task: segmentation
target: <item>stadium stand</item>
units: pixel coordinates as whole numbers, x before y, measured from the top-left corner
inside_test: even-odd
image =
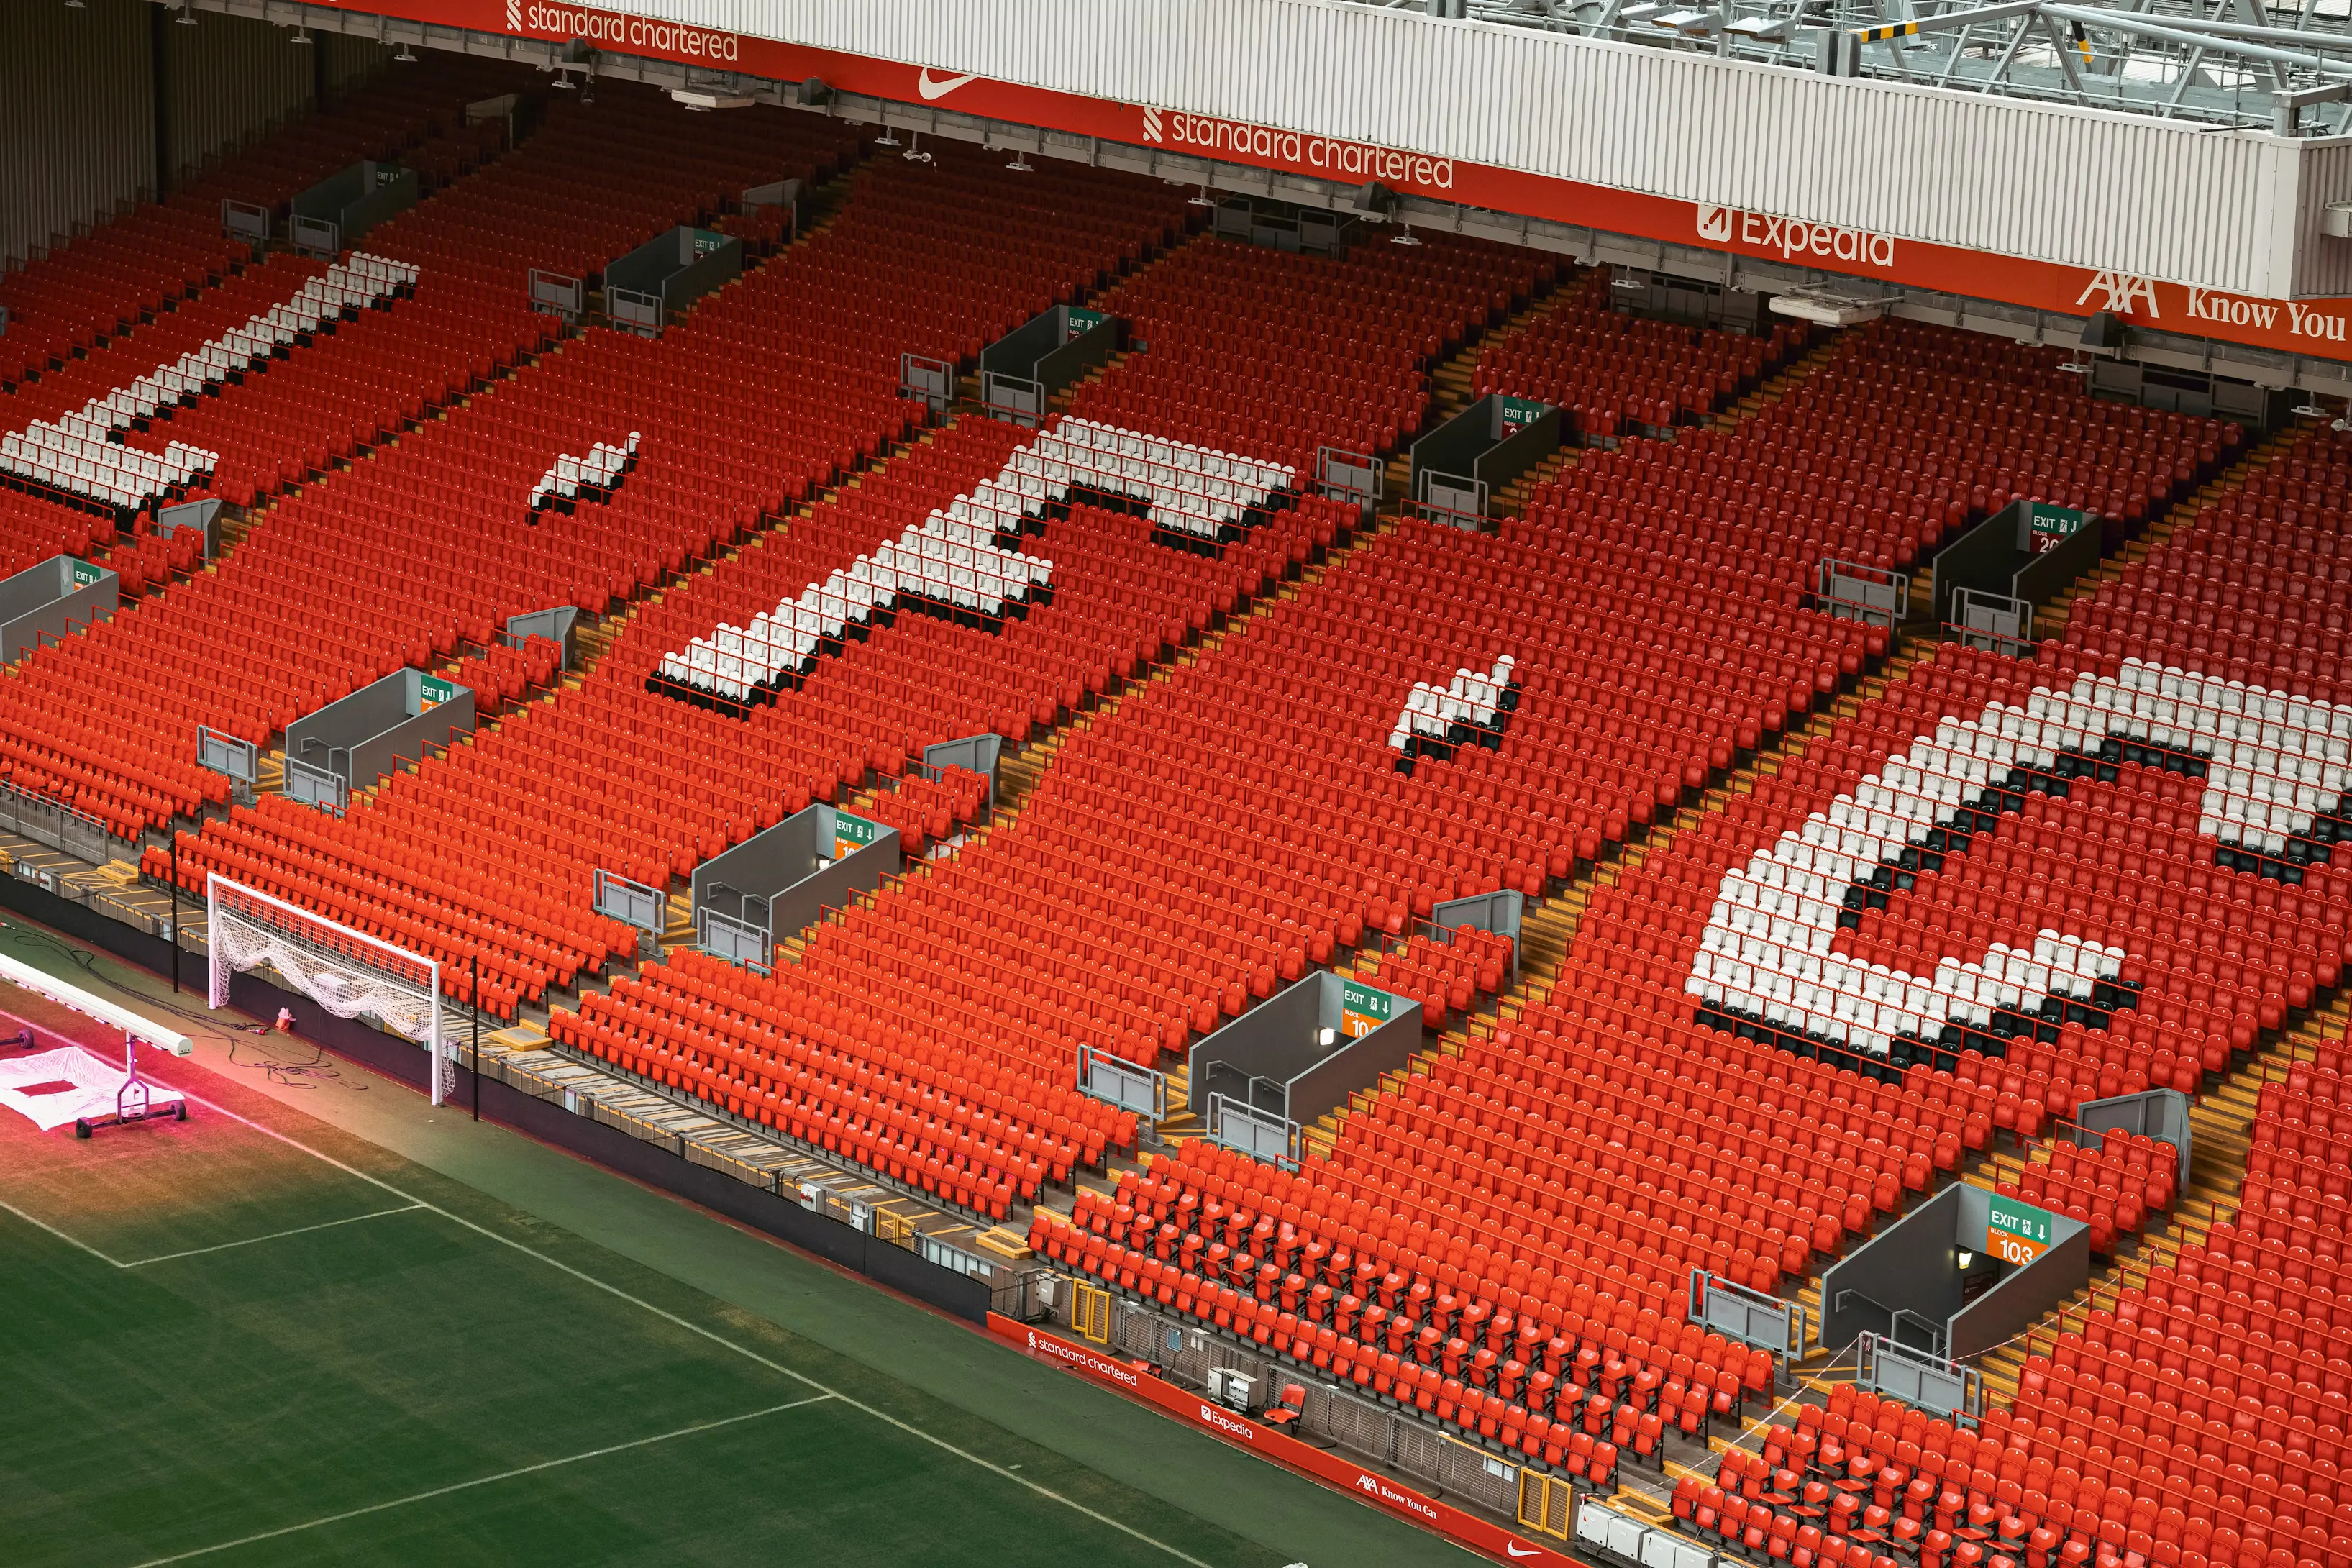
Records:
[[[1605,1491],[1634,1470],[1671,1476],[1671,1517],[1710,1545],[1800,1568],[2342,1568],[2352,1558],[2343,1275],[2352,1113],[2336,1047],[2262,1085],[2235,1209],[2192,1227],[2172,1146],[2133,1133],[2076,1146],[2085,1104],[2158,1088],[2204,1097],[2336,991],[2352,950],[2345,512],[2352,437],[2313,420],[2265,447],[2242,425],[2099,397],[2062,351],[1904,319],[1739,333],[1633,316],[1601,271],[1453,234],[1318,258],[1189,233],[1199,215],[1161,182],[950,146],[894,158],[837,120],[762,108],[688,121],[660,93],[607,81],[593,107],[492,61],[380,81],[11,276],[1,426],[62,419],[261,315],[329,268],[218,238],[223,197],[272,206],[357,157],[397,153],[433,192],[364,242],[415,282],[118,432],[127,453],[213,455],[159,497],[218,496],[244,514],[235,551],[210,566],[142,513],[18,477],[0,492],[0,576],[64,551],[113,566],[131,601],[109,624],[23,657],[0,685],[0,779],[89,815],[190,893],[215,872],[440,963],[449,996],[544,1026],[561,1051],[1023,1235],[1055,1268],[1509,1459]],[[1969,1182],[2085,1225],[2098,1284],[2030,1340],[2014,1395],[1969,1428],[1845,1385],[1786,1407],[1772,1354],[1689,1321],[1694,1271],[1779,1299],[1951,1182]],[[1359,1092],[1293,1161],[1257,1161],[1199,1137],[1143,1152],[1137,1116],[1080,1091],[1082,1052],[1150,1068],[1327,964],[1416,1000],[1443,1043]],[[900,831],[906,873],[801,933],[768,973],[683,947],[638,964],[639,931],[590,910],[599,871],[656,889],[816,801],[849,806]],[[2005,653],[1830,616],[1812,592],[1824,562],[1906,573],[2018,498],[2089,510],[2130,550],[2045,620],[2059,635]],[[267,747],[296,717],[410,667],[469,687],[485,727],[324,814],[268,793],[248,805],[191,758],[199,724]],[[1391,458],[1434,423],[1444,363],[1485,393],[1560,405],[1577,440],[1515,492],[1491,530],[1362,510],[1313,483],[1325,447]],[[983,346],[1058,303],[1122,319],[1126,347],[1032,427],[937,410],[904,382],[905,354],[971,369]],[[530,310],[533,268],[583,278],[678,223],[742,236],[753,267],[649,339]],[[1508,939],[1430,925],[1446,900],[1502,889],[1539,905],[1575,887],[1573,930],[1529,986]],[[986,779],[919,765],[926,745],[984,733],[1041,748],[1016,812],[990,816]],[[563,605],[603,619],[592,668],[568,675],[557,642],[504,638],[509,617]],[[682,658],[789,620],[804,640],[726,689]],[[463,104],[500,88],[533,93],[541,123],[517,148]],[[957,567],[1015,561],[990,591],[907,564],[956,524]],[[793,222],[740,196],[780,177],[818,193]],[[1691,1458],[1762,1406],[1751,1444]]]
[[[1999,823],[1979,809],[1973,827],[1979,853],[1946,860],[1940,833],[1934,868],[1960,889],[1953,903],[1974,918],[1929,927],[1874,907],[1837,936],[1852,952],[1852,1003],[1879,1000],[1872,977],[1925,973],[1948,944],[1965,955],[2008,949],[2053,967],[2034,947],[2080,943],[2111,931],[2124,910],[2137,908],[2132,951],[2149,957],[2110,968],[2084,964],[2080,996],[2045,1005],[2057,989],[2046,979],[1994,1028],[1951,1027],[1906,1044],[1848,1051],[1875,1018],[1837,998],[1838,1018],[1795,1037],[1730,1014],[1720,993],[1689,980],[1696,943],[1727,875],[1839,791],[1877,783],[1881,763],[1914,735],[1973,721],[2004,700],[2018,713],[2042,713],[2032,689],[2064,689],[2069,679],[2124,677],[2119,663],[2054,668],[1953,648],[1910,672],[1879,704],[1808,741],[1801,759],[1682,832],[1665,853],[1595,892],[1548,1000],[1522,1010],[1458,1058],[1387,1088],[1341,1121],[1328,1163],[1309,1158],[1295,1180],[1323,1191],[1328,1207],[1350,1197],[1424,1217],[1427,1249],[1402,1275],[1431,1295],[1451,1287],[1488,1318],[1528,1311],[1526,1282],[1540,1268],[1673,1321],[1692,1267],[1717,1268],[1736,1282],[1769,1291],[1803,1277],[1971,1152],[1988,1147],[1995,1128],[2032,1138],[2084,1100],[2161,1083],[2195,1089],[2340,970],[2344,892],[2340,880],[2308,876],[2303,892],[2269,883],[2238,890],[2250,919],[2223,916],[2205,898],[2230,907],[2233,889],[2198,869],[2189,839],[2203,786],[2188,773],[2144,765],[2159,759],[2134,745],[2129,770],[2106,769],[2114,801],[2065,801],[2046,751],[2031,791],[2021,774],[1972,775],[2007,816]],[[2119,488],[2094,497],[2056,468],[1919,473],[1855,530],[1825,505],[1821,544],[1905,565],[1955,525],[2006,501],[2014,488],[2114,505],[2136,522],[2220,464],[2238,433],[2220,426],[2173,430],[2116,413],[2112,451],[2142,463]],[[1611,589],[1628,617],[1640,602],[1635,585],[1682,561],[1641,547],[1692,531],[1677,512],[1726,514],[1724,485],[1694,460],[1715,444],[1633,442],[1572,472],[1645,471],[1644,508],[1661,526],[1614,527],[1616,509],[1570,511],[1575,480],[1532,495],[1532,524],[1506,521],[1502,536],[1571,574],[1570,586],[1542,585],[1536,603],[1578,606],[1576,577]],[[1650,1405],[1672,1355],[1647,1345],[1627,1362],[1646,1368],[1644,1399],[1630,1402],[1529,1376],[1531,1359],[1494,1342],[1482,1367],[1449,1318],[1412,1319],[1404,1366],[1436,1379],[1434,1409],[1493,1438],[1486,1401],[1499,1401],[1520,1424],[1505,1447],[1561,1461],[1537,1435],[1564,1415],[1643,1456],[1656,1452],[1660,1408]],[[1146,1184],[1169,1179],[1156,1164],[1149,1176],[1121,1178],[1118,1207],[1083,1203],[1076,1228],[1041,1213],[1032,1237],[1048,1256],[1220,1325],[1236,1321],[1204,1248],[1218,1239],[1196,1216],[1212,1192],[1188,1169],[1173,1178],[1191,1195],[1173,1208]],[[1972,386],[1950,374],[1958,345],[1930,330],[1851,334],[1839,353],[1859,359],[1820,369],[1759,417],[1724,437],[1727,456],[1844,405],[1841,367],[1865,391],[1906,379],[1946,387],[1958,417],[1991,396],[1996,376],[1980,372]],[[2043,1143],[2010,1191],[2086,1221],[2102,1255],[2171,1203],[2169,1172],[2158,1180],[2147,1146],[2111,1138],[2097,1157]],[[1341,1331],[1340,1354],[1315,1336],[1340,1330],[1330,1314],[1354,1280],[1293,1271],[1286,1258],[1249,1269],[1267,1302],[1289,1311],[1321,1287],[1325,1311],[1275,1318],[1271,1337],[1296,1360],[1352,1374],[1360,1353]],[[1768,1083],[1772,1101],[1745,1100],[1752,1138],[1744,1147],[1696,1108],[1677,1133],[1640,1092],[1646,1080],[1679,1098],[1718,1082],[1734,1094],[1743,1077]],[[1615,839],[1644,811],[1666,811],[1735,758],[1745,737],[1717,734],[1686,771],[1662,767],[1654,795],[1625,797],[1624,814],[1600,825]],[[1736,563],[1750,575],[1747,603],[1792,603],[1816,557],[1692,560],[1693,576],[1719,583]],[[1825,658],[1791,682],[1785,667],[1776,679],[1797,714],[1876,649],[1853,646],[1843,668]],[[1243,1175],[1255,1203],[1279,1208],[1285,1184],[1254,1167]],[[1713,697],[1719,721],[1724,697],[1719,633],[1696,689]],[[1608,1317],[1585,1315],[1563,1338],[1597,1352]],[[1280,696],[1280,677],[1235,682],[1253,694],[1251,729],[1261,731],[1265,690]],[[1811,1148],[1786,1146],[1787,1111],[1818,1129]],[[1291,1222],[1336,1251],[1335,1227],[1317,1215]],[[1066,778],[1075,783],[1076,750],[1056,769],[1031,812]],[[2216,952],[2225,928],[2252,928],[2242,952]],[[1555,672],[1520,669],[1529,690],[1557,689]],[[1378,574],[1379,552],[1411,525],[1357,552]],[[1432,606],[1447,625],[1480,624],[1450,605]],[[1476,569],[1430,574],[1430,584],[1459,584]],[[2116,726],[2120,743],[2145,742],[2147,710],[2137,730]],[[1455,887],[1416,889],[1421,910]],[[1462,1194],[1451,1214],[1422,1193]],[[1307,683],[1328,705],[1340,680]],[[1509,760],[1521,745],[1516,727],[1497,753]],[[2088,419],[2105,422],[2105,405],[2081,404]],[[1456,547],[1475,553],[1496,547],[1482,538]],[[1724,480],[1742,470],[1735,458],[1719,467]],[[1767,713],[1745,717],[1760,737]],[[1277,626],[1286,605],[1258,619]]]

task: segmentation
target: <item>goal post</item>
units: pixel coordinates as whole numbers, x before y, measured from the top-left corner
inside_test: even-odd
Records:
[[[440,963],[215,874],[208,874],[206,894],[210,1005],[218,1008],[228,1003],[230,975],[265,964],[297,990],[340,1018],[364,1016],[427,1048],[431,1101],[438,1106],[455,1088],[455,1057],[444,1026]]]

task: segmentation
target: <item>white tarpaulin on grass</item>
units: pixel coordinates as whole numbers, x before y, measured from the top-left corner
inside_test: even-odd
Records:
[[[76,1047],[68,1047],[27,1056],[0,1058],[0,1105],[22,1114],[46,1131],[84,1118],[111,1118],[116,1112],[119,1094],[129,1079],[124,1072]],[[152,1083],[145,1083],[151,1110],[162,1110],[184,1100],[181,1092]]]

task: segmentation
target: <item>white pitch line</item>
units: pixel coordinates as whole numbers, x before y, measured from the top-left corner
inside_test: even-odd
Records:
[[[418,1211],[426,1205],[413,1203],[401,1206],[312,1225],[299,1226],[265,1235],[121,1263],[117,1266],[126,1269],[236,1248],[289,1237],[329,1229],[389,1215]]]
[[[107,1254],[4,1200],[0,1200],[0,1209],[4,1209],[27,1223],[119,1270],[127,1266]]]
[[[306,1521],[149,1560],[137,1568],[158,1568],[492,1484],[736,1425],[832,1399],[830,1394],[823,1394],[735,1415],[691,1425],[671,1431],[547,1460],[339,1512]]]
[[[754,1350],[527,1245],[423,1199],[376,1176],[314,1149],[297,1139],[190,1092],[185,1098],[321,1162],[579,1280],[693,1334],[833,1398],[905,1433],[1195,1568],[1213,1566],[1130,1525],[843,1393]]]

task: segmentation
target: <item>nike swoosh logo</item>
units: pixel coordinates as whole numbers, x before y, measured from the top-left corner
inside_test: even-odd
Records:
[[[919,92],[925,101],[935,101],[961,86],[978,79],[975,73],[939,79],[935,80],[929,67],[924,67],[919,75]]]
[[[1529,1558],[1538,1554],[1534,1549],[1523,1549],[1515,1542],[1507,1542],[1506,1547],[1507,1555],[1512,1558]]]

